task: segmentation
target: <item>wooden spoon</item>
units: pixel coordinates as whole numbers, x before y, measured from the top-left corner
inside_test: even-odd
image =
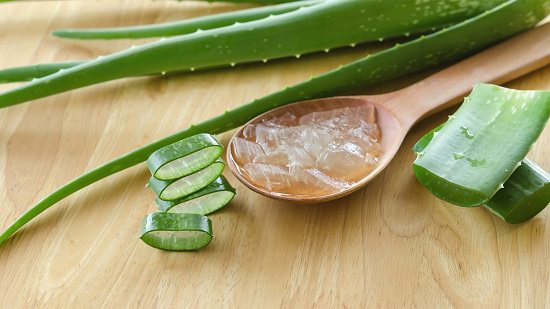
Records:
[[[258,116],[247,124],[255,124],[267,119],[289,112],[298,116],[313,112],[353,106],[371,105],[375,107],[378,125],[382,134],[380,142],[383,150],[377,167],[347,189],[334,193],[308,196],[270,192],[242,173],[241,168],[234,159],[234,137],[243,137],[243,127],[233,137],[228,145],[227,160],[232,173],[251,190],[271,198],[302,203],[317,203],[333,200],[349,194],[363,187],[382,171],[390,162],[400,147],[408,131],[421,119],[459,103],[471,90],[474,84],[481,82],[500,84],[507,82],[544,66],[550,63],[550,23],[519,35],[475,55],[401,90],[381,95],[336,97],[305,101],[283,106]]]

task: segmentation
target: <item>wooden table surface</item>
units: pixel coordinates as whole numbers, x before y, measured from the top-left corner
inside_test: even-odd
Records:
[[[226,171],[229,180],[237,187],[238,195],[229,207],[211,216],[216,237],[206,249],[192,253],[169,253],[150,248],[138,238],[140,224],[145,214],[155,211],[152,192],[143,188],[149,176],[144,164],[134,167],[81,191],[47,211],[0,248],[0,306],[9,308],[108,307],[235,307],[239,308],[300,307],[446,307],[487,308],[510,307],[540,308],[550,306],[550,213],[548,209],[526,224],[508,225],[482,208],[468,209],[452,206],[435,198],[416,181],[411,168],[414,156],[410,149],[416,140],[447,117],[448,110],[423,121],[413,129],[392,164],[374,182],[352,195],[324,205],[300,206],[274,201],[249,191]],[[168,78],[140,78],[108,83],[0,110],[0,225],[2,229],[40,198],[72,178],[119,155],[250,100],[351,61],[380,46],[348,48],[332,53]],[[111,2],[57,2],[13,3],[0,5],[0,67],[93,57],[130,46],[131,41],[104,42],[60,40],[48,35],[51,30],[62,27],[116,26],[172,20],[232,9],[231,5],[133,1]],[[508,84],[520,89],[550,89],[550,66]],[[550,171],[550,125],[528,156]],[[365,93],[376,93],[404,85],[419,77],[412,77],[376,88],[365,89]],[[231,133],[219,136],[225,144]]]

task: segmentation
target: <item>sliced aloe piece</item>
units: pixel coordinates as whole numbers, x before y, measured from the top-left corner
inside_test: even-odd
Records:
[[[485,205],[489,210],[507,222],[513,224],[523,222],[535,216],[543,210],[550,202],[550,175],[531,161],[525,159],[522,164],[517,168],[508,180],[504,183],[504,188],[498,191]]]
[[[160,180],[170,180],[175,179],[192,174],[210,165],[220,157],[223,151],[223,147],[212,135],[203,133],[192,136],[171,144],[156,151],[147,159],[147,165],[154,177]]]
[[[517,167],[542,131],[550,115],[550,91],[520,91],[487,84],[478,84],[460,108],[418,156],[413,165],[414,172],[421,183],[436,196],[448,202],[461,206],[478,206],[488,201],[503,185]]]
[[[542,211],[550,202],[550,175],[535,163],[525,158],[521,164],[504,183],[504,187],[497,192],[484,206],[499,217],[509,223],[515,224],[523,222],[532,218]],[[435,134],[445,125],[443,123],[424,136],[414,145],[413,150],[418,154],[422,152],[430,142]]]
[[[160,210],[167,212],[184,213],[191,213],[195,214],[206,215],[216,211],[228,204],[232,200],[235,195],[235,190],[223,175],[220,175],[216,180],[201,190],[177,200],[171,201],[165,201],[158,198],[155,201]]]
[[[225,164],[223,161],[218,159],[214,163],[199,171],[175,180],[160,180],[153,177],[150,178],[149,183],[150,188],[155,192],[160,199],[167,201],[176,200],[196,192],[206,187],[218,178],[223,171]]]
[[[213,236],[211,220],[204,216],[195,214],[171,213],[160,212],[156,213],[148,214],[143,221],[140,238],[147,244],[153,247],[164,250],[173,251],[186,251],[197,250],[204,247],[209,244]]]

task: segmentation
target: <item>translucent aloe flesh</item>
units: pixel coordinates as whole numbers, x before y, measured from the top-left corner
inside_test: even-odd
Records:
[[[161,211],[170,212],[192,213],[206,215],[218,210],[229,203],[235,195],[235,190],[229,183],[225,177],[221,175],[220,177],[203,189],[180,199],[172,201],[165,201],[158,198],[155,201]]]
[[[161,180],[151,177],[149,181],[149,187],[157,194],[159,198],[166,201],[170,201],[178,199],[198,191],[204,188],[216,180],[221,174],[225,166],[224,162],[218,159],[217,161],[202,169],[192,174],[173,180]]]
[[[209,244],[213,236],[211,221],[205,216],[194,214],[172,213],[159,212],[150,214],[145,217],[142,224],[141,233],[141,238],[144,242],[153,247],[164,250],[173,251],[184,251],[197,250],[204,247]]]
[[[223,148],[219,142],[211,135],[207,134],[197,134],[162,148],[154,152],[147,160],[147,165],[153,176],[160,180],[170,180],[179,178],[196,172],[208,166],[219,158],[223,152]]]
[[[414,163],[413,168],[418,180],[434,195],[448,202],[461,206],[477,206],[485,203],[500,189],[518,166],[544,128],[550,115],[550,91],[520,91],[487,84],[477,84],[459,109],[438,133],[434,133],[433,139],[418,156]]]
[[[189,71],[200,69],[225,66],[233,66],[237,64],[304,54],[323,50],[412,33],[424,32],[429,30],[458,22],[493,7],[504,0],[494,0],[478,2],[427,0],[417,4],[408,0],[385,1],[371,0],[328,0],[283,14],[270,16],[262,19],[160,40],[101,57],[38,79],[0,94],[0,107],[5,107],[78,88],[121,78],[159,73]],[[522,27],[539,19],[540,10],[538,0],[523,0],[527,2],[535,2],[535,6],[528,18],[513,23],[512,27]],[[506,31],[497,30],[490,37],[497,37]]]
[[[488,201],[483,205],[497,216],[509,223],[515,224],[523,222],[532,218],[542,211],[550,202],[550,175],[539,166],[527,159],[524,159],[521,164],[506,181],[501,189]],[[413,150],[417,154],[422,152],[432,139],[434,134],[440,130],[444,124],[442,124],[424,136],[414,145]]]
[[[474,52],[531,27],[544,18],[550,10],[550,1],[530,0],[511,0],[480,15],[449,28],[362,59],[317,77],[256,100],[240,107],[199,123],[172,135],[144,146],[111,161],[74,179],[44,198],[23,214],[0,235],[0,243],[4,242],[21,227],[50,207],[73,193],[106,177],[145,161],[151,153],[165,146],[187,137],[204,132],[216,134],[238,127],[264,112],[280,106],[304,99],[338,95],[367,87],[371,85],[466,57]]]

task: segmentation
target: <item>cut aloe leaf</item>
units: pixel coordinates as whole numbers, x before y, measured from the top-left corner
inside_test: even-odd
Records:
[[[170,180],[179,178],[189,175],[207,167],[219,158],[224,150],[222,146],[211,134],[197,134],[174,143],[155,151],[147,160],[147,165],[154,177],[160,180]]]
[[[414,172],[421,183],[436,196],[448,202],[461,206],[478,206],[488,201],[503,185],[523,159],[543,129],[550,115],[550,91],[520,91],[487,84],[477,84],[464,103],[426,147],[418,156],[413,166]]]
[[[197,250],[202,248],[209,244],[213,236],[211,220],[204,216],[195,214],[171,213],[160,212],[149,214],[145,217],[142,225],[140,238],[147,244],[153,247],[164,250],[173,251],[186,251]]]
[[[485,205],[489,210],[507,222],[514,224],[523,222],[532,218],[542,211],[550,202],[550,175],[531,161],[525,159],[522,164],[517,168],[508,180],[504,183],[504,188],[498,191]]]
[[[220,209],[229,203],[235,195],[236,191],[229,183],[225,177],[222,175],[213,182],[201,190],[177,200],[171,201],[165,201],[158,198],[155,201],[160,210],[167,212],[184,213],[190,213],[203,215],[207,215]]]
[[[150,188],[155,192],[160,199],[167,201],[176,200],[196,192],[204,188],[216,180],[221,174],[225,166],[224,162],[218,159],[218,160],[200,171],[194,173],[175,180],[160,180],[153,177],[150,178],[149,183]]]
[[[550,202],[550,175],[536,164],[525,158],[521,164],[504,183],[504,187],[497,192],[484,206],[499,217],[509,223],[515,224],[523,222],[532,218],[542,211]],[[413,150],[417,154],[422,152],[430,142],[435,134],[445,125],[443,123],[424,136],[414,145]]]

